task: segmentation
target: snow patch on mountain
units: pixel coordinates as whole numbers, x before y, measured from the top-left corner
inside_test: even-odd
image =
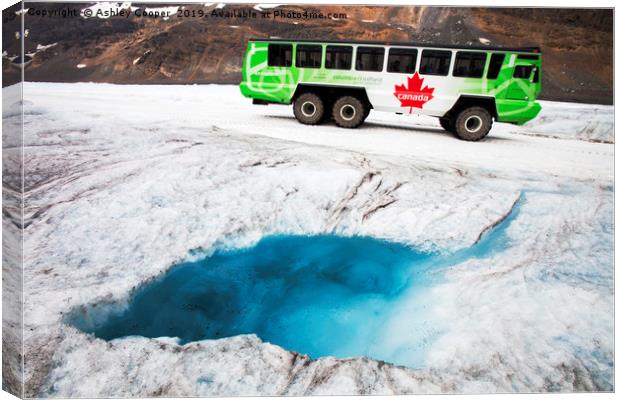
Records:
[[[281,4],[256,4],[253,8],[258,11],[262,11],[275,8],[282,6]]]
[[[47,45],[37,44],[36,50],[39,51],[44,51],[48,49],[57,45],[57,43],[52,43]]]

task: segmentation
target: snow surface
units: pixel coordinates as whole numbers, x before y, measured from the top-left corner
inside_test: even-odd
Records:
[[[67,397],[400,393],[613,390],[613,145],[593,141],[614,141],[610,107],[544,102],[540,119],[522,127],[497,124],[487,139],[479,143],[462,142],[443,132],[435,119],[374,113],[360,130],[343,130],[332,125],[304,126],[294,120],[289,106],[253,106],[232,86],[181,86],[25,83],[24,92],[26,186],[25,273],[25,335],[27,395]],[[133,337],[104,342],[65,324],[68,312],[100,314],[125,305],[133,290],[195,253],[210,254],[214,248],[247,246],[270,234],[316,234],[368,235],[450,253],[470,246],[511,211],[520,195],[525,199],[507,234],[512,245],[488,259],[468,259],[443,271],[447,278],[427,293],[439,334],[427,352],[426,368],[413,370],[367,359],[309,358],[261,341],[253,335],[178,345],[173,338],[153,339]],[[385,346],[417,333],[394,317],[385,328]],[[415,299],[404,299],[394,310],[395,315],[416,311]],[[4,122],[13,123],[18,114],[5,113]]]
[[[565,103],[542,101],[543,110],[536,119],[521,127],[511,126],[510,132],[556,138],[585,140],[595,142],[614,143],[614,106],[590,105],[575,103]]]
[[[2,126],[2,141],[3,145],[2,158],[3,167],[2,176],[3,181],[2,202],[3,217],[2,222],[2,345],[3,389],[17,395],[22,392],[23,385],[22,376],[22,361],[23,357],[22,346],[23,331],[21,302],[22,298],[22,269],[21,196],[20,192],[22,163],[21,162],[22,137],[21,130],[21,83],[3,89],[2,98],[3,121]]]

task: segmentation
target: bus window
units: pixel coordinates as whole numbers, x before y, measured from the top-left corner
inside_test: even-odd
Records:
[[[530,78],[533,67],[532,66],[518,65],[517,64],[514,71],[513,78],[525,79],[529,79]]]
[[[518,55],[517,56],[517,60],[532,60],[536,61],[539,60],[539,56],[537,55],[530,55],[520,54]]]
[[[389,50],[387,71],[397,73],[407,73],[409,74],[414,72],[416,67],[417,55],[417,49],[393,48]]]
[[[535,68],[534,71],[533,83],[539,83],[539,68]]]
[[[330,45],[326,47],[326,51],[325,68],[330,69],[335,69],[350,70],[352,63],[352,46],[334,46]]]
[[[379,72],[383,70],[383,64],[385,49],[382,47],[358,47],[356,54],[356,70],[365,71],[374,71]]]
[[[281,67],[288,67],[292,66],[292,44],[268,44],[268,66]]]
[[[505,58],[505,53],[493,53],[491,56],[489,67],[487,74],[487,79],[497,79]]]
[[[453,70],[453,76],[458,77],[478,78],[482,78],[486,61],[486,53],[476,52],[465,52],[459,51],[456,55],[455,64]]]
[[[296,47],[296,67],[307,68],[321,68],[322,46],[320,45],[299,45],[299,43]]]
[[[421,62],[419,70],[421,74],[428,75],[439,75],[448,76],[451,57],[451,51],[431,50],[423,50],[422,53]]]

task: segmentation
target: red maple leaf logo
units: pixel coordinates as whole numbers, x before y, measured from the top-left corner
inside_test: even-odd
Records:
[[[407,87],[404,85],[395,85],[395,90],[394,95],[400,102],[402,107],[410,107],[410,114],[413,108],[422,108],[424,104],[433,98],[434,88],[429,88],[428,86],[422,87],[424,79],[419,77],[417,72],[411,77],[407,78]]]

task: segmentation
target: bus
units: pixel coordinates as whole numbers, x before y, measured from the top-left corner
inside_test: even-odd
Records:
[[[494,121],[521,125],[537,116],[542,106],[536,101],[541,89],[541,52],[539,47],[508,48],[484,46],[456,46],[366,41],[269,39],[249,39],[242,67],[241,93],[255,104],[293,104],[294,115],[300,123],[312,125],[319,124],[330,118],[341,128],[356,128],[363,123],[371,110],[405,114],[419,114],[437,117],[442,128],[463,140],[476,141],[483,139],[489,132]]]

